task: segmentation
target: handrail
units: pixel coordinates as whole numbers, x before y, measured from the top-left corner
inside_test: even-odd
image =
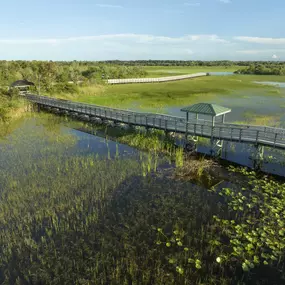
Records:
[[[152,78],[137,78],[117,79],[108,79],[107,82],[109,84],[117,84],[136,83],[146,83],[159,82],[174,81],[179,80],[192,78],[204,76],[207,76],[207,73],[202,72],[200,73],[192,74],[180,75],[164,77]]]
[[[90,104],[81,102],[70,101],[68,100],[55,98],[41,95],[30,94],[30,93],[25,95],[26,97],[30,97],[32,96],[36,98],[43,98],[49,100],[56,100],[70,103],[71,104],[77,104],[90,107],[90,106],[95,107],[101,108],[103,109],[114,110],[122,112],[126,112],[139,115],[159,116],[168,118],[184,120],[186,121],[186,119],[182,117],[175,116],[161,113],[148,113],[150,112],[145,113],[137,111],[129,110],[125,109],[113,108],[107,106],[101,105]]]
[[[239,142],[243,142],[266,145],[285,149],[285,129],[278,128],[258,127],[243,125],[237,125],[225,123],[218,123],[213,126],[208,121],[202,120],[196,120],[187,122],[184,118],[177,117],[160,114],[142,113],[99,106],[90,104],[78,103],[71,101],[52,98],[45,96],[41,96],[29,94],[25,97],[36,103],[60,109],[64,109],[70,111],[82,114],[101,118],[109,120],[114,120],[118,122],[127,123],[142,126],[151,127],[167,131],[183,133],[187,136],[188,134],[190,135],[201,136],[212,139],[219,139]]]
[[[158,113],[144,113],[136,111],[113,108],[105,106],[99,105],[89,104],[80,102],[76,102],[63,99],[59,99],[46,96],[30,94],[26,94],[26,97],[42,98],[47,100],[68,102],[70,104],[83,106],[90,107],[95,107],[112,111],[113,110],[119,112],[131,114],[135,114],[135,115],[139,116],[158,117],[176,121],[177,119],[178,121],[186,123],[186,119],[182,117],[174,116],[166,114]],[[226,123],[215,123],[215,126],[225,127],[226,126],[232,128],[241,129],[261,130],[265,129],[270,132],[277,133],[284,132],[285,134],[285,129],[281,128],[272,127],[266,126],[250,125],[240,124]],[[193,123],[197,122],[204,125],[212,125],[212,122],[206,120],[198,119],[198,121],[194,120],[195,121],[189,121]]]

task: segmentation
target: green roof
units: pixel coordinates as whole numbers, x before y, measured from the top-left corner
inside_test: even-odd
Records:
[[[221,106],[215,104],[205,103],[197,103],[199,104],[195,104],[188,107],[182,108],[181,111],[186,112],[200,114],[209,115],[214,117],[215,116],[223,115],[223,114],[231,112],[231,109]]]

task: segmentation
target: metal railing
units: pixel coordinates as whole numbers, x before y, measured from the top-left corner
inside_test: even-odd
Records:
[[[158,83],[162,82],[175,81],[193,78],[204,76],[207,76],[207,73],[197,73],[195,74],[191,74],[175,76],[162,77],[156,78],[139,78],[119,79],[108,79],[107,82],[109,84],[119,84],[138,83]]]
[[[31,101],[46,106],[93,117],[98,117],[102,119],[111,120],[122,123],[164,130],[170,132],[175,132],[190,135],[214,139],[259,144],[285,149],[285,129],[279,128],[257,126],[232,124],[226,123],[219,123],[213,126],[208,121],[202,120],[196,120],[187,122],[184,118],[161,114],[143,113],[106,107],[95,105],[75,102],[71,101],[52,98],[50,97],[27,94],[26,97]]]

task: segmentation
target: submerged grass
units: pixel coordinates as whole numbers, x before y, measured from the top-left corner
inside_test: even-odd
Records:
[[[249,124],[254,125],[263,126],[280,127],[282,114],[268,115],[260,115],[250,112],[246,111],[243,116],[245,119],[242,121],[236,121],[233,123],[242,124]]]
[[[80,141],[73,133],[63,131],[60,121],[45,116],[25,130],[13,133],[0,143],[0,229],[0,284],[111,284],[159,284],[164,285],[181,284],[225,284],[284,284],[284,241],[283,237],[284,221],[283,209],[285,189],[283,184],[250,175],[249,179],[253,184],[245,182],[246,187],[239,184],[231,191],[216,186],[214,192],[208,192],[205,188],[196,186],[191,182],[171,178],[161,170],[154,172],[158,167],[157,157],[150,153],[140,153],[138,157],[122,156],[118,147],[114,158],[108,154],[101,156],[77,149]],[[178,169],[185,169],[184,160],[181,149],[175,153]],[[205,160],[198,163],[201,175],[214,166]],[[141,143],[142,139],[132,138],[133,144],[147,148],[147,143]],[[159,142],[153,145],[159,149]],[[190,160],[188,167],[193,167]],[[254,182],[259,178],[262,182]]]

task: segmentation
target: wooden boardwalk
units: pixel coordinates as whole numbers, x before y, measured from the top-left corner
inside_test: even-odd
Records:
[[[166,115],[162,114],[144,113],[137,112],[106,107],[95,105],[80,103],[71,101],[52,98],[50,97],[27,94],[26,98],[35,103],[41,106],[49,107],[63,112],[74,113],[88,117],[91,120],[95,118],[99,118],[103,120],[110,120],[114,122],[163,130],[167,132],[172,132],[184,134],[186,136],[197,136],[219,141],[228,141],[252,144],[277,148],[285,150],[285,129],[281,128],[268,127],[248,125],[231,124],[227,123],[216,123],[214,127],[212,126],[212,122],[201,120],[194,120],[187,122],[185,118]]]
[[[207,76],[207,73],[198,73],[194,74],[191,74],[175,76],[162,77],[156,78],[141,78],[121,79],[111,79],[107,80],[107,83],[110,84],[121,84],[140,83],[158,83],[165,82],[182,80],[199,77],[206,76]]]

